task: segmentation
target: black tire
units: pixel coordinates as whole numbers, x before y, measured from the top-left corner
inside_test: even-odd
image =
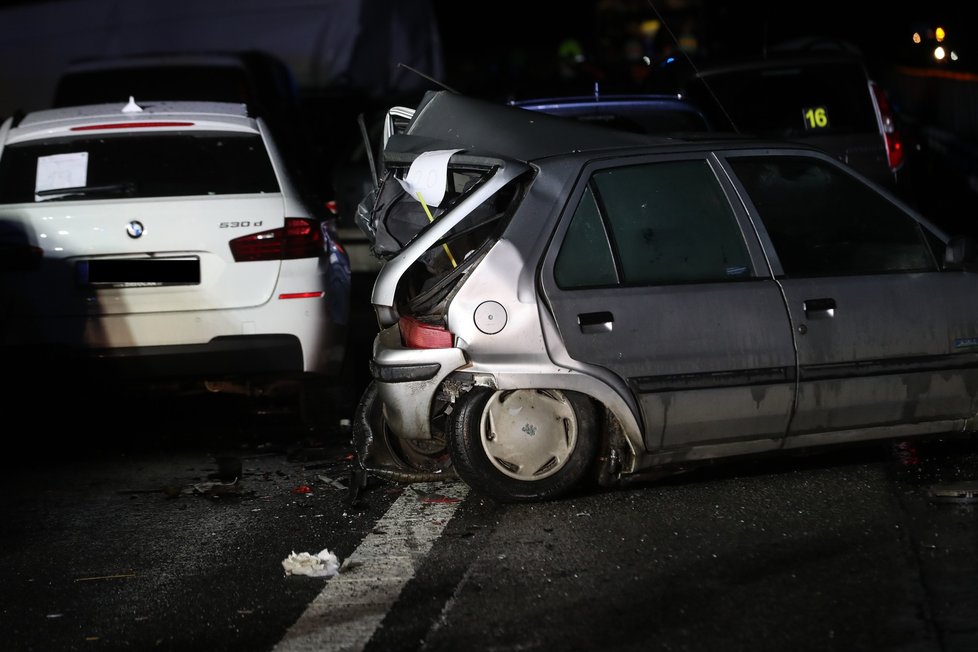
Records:
[[[496,391],[482,387],[477,387],[458,399],[447,426],[448,445],[457,475],[475,490],[503,503],[548,501],[566,495],[578,486],[589,473],[598,453],[599,439],[594,405],[590,399],[578,393],[538,389],[506,391]]]

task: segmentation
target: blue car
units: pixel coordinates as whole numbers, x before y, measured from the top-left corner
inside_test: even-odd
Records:
[[[573,96],[509,101],[510,105],[553,115],[566,117],[623,131],[646,134],[656,134],[710,132],[715,130],[704,111],[681,95],[675,94],[602,95],[596,90],[593,96]]]

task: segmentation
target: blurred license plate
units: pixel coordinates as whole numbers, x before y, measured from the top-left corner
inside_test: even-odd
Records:
[[[200,263],[197,257],[178,258],[103,259],[78,261],[76,268],[76,276],[79,284],[88,285],[122,287],[131,287],[200,284]]]

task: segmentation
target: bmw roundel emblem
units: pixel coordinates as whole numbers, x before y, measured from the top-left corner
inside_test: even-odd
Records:
[[[126,227],[126,231],[128,235],[132,238],[139,238],[144,232],[144,227],[141,222],[135,220],[128,223]]]

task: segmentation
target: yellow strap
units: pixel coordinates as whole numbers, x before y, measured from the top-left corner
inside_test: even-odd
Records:
[[[430,222],[435,221],[419,190],[417,194],[420,203],[422,206]],[[442,244],[443,248],[447,255],[454,269],[457,265],[457,264],[446,242]]]

